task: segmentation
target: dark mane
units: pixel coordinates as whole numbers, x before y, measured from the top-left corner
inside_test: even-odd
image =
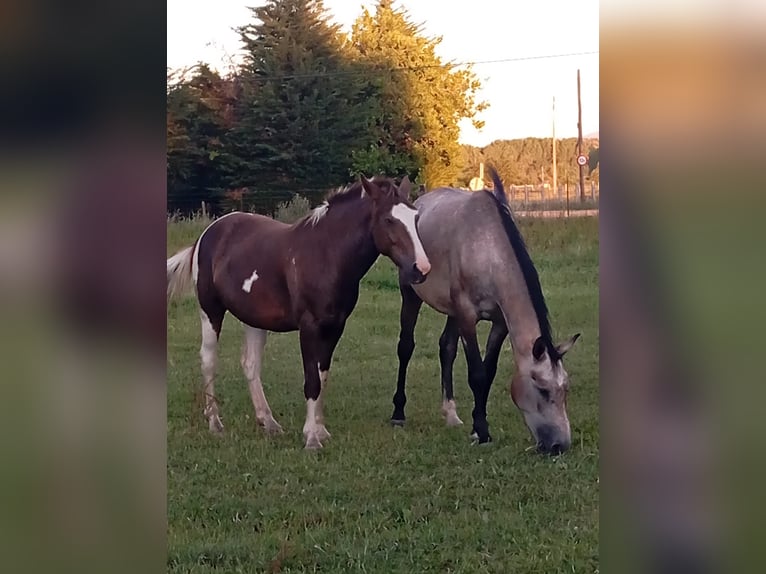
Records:
[[[330,206],[336,204],[345,202],[352,199],[357,199],[361,196],[363,189],[361,181],[357,181],[344,187],[339,188],[331,191],[325,196],[325,202]],[[396,190],[396,183],[391,179],[380,176],[372,177],[372,181],[376,183],[379,187],[383,188],[387,187]]]
[[[551,329],[549,321],[548,310],[537,271],[528,252],[526,245],[520,232],[513,219],[511,210],[501,179],[492,166],[488,170],[494,185],[494,190],[484,190],[487,194],[495,200],[507,235],[520,266],[538,322],[541,334],[552,362],[557,363],[561,358],[552,340]]]

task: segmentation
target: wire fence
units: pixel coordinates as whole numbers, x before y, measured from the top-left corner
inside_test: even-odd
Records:
[[[232,211],[243,211],[257,213],[275,218],[280,207],[297,197],[305,198],[311,208],[320,204],[328,193],[328,189],[304,189],[293,191],[260,190],[249,188],[241,188],[236,190],[199,189],[168,193],[168,205],[170,214],[177,216],[182,215],[204,214],[211,216],[219,216]],[[598,214],[599,206],[599,185],[588,182],[581,199],[578,185],[561,185],[555,191],[547,185],[509,185],[506,190],[513,212],[518,216],[558,217],[563,216],[589,216]]]
[[[584,187],[582,197],[580,193],[580,188],[579,184],[570,185],[566,184],[558,186],[555,190],[548,185],[512,185],[505,187],[514,215],[521,216],[553,217],[566,216],[588,216],[597,215],[599,210],[599,184],[589,181]]]

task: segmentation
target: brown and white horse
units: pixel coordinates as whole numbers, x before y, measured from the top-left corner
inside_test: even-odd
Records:
[[[398,187],[393,180],[380,178],[370,181],[365,178],[329,196],[324,204],[291,226],[260,215],[236,212],[220,218],[210,224],[193,245],[167,259],[168,297],[175,295],[194,284],[198,298],[202,327],[201,363],[206,401],[204,412],[212,432],[224,430],[214,389],[218,341],[224,316],[228,311],[245,325],[245,337],[241,360],[258,421],[268,433],[282,433],[282,428],[274,418],[265,396],[260,376],[267,331],[284,332],[298,330],[304,371],[304,393],[308,410],[303,431],[306,449],[321,448],[324,440],[330,437],[323,421],[322,390],[326,383],[333,353],[358,299],[360,281],[381,253],[388,256],[398,267],[405,282],[420,283],[430,271],[430,264],[416,230],[417,209],[409,202],[410,183],[406,176]]]

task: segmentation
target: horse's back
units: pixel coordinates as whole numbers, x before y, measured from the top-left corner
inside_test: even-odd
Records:
[[[426,303],[442,312],[453,316],[456,294],[460,294],[473,302],[482,313],[488,311],[495,296],[495,274],[502,271],[511,252],[495,201],[486,191],[471,192],[450,188],[438,188],[416,199],[419,215],[418,230],[432,266],[431,272],[425,282],[413,288]]]
[[[497,255],[499,250],[504,255],[507,241],[495,200],[486,191],[470,192],[449,188],[439,188],[422,196],[415,202],[419,213],[418,230],[426,250],[431,258],[431,251],[442,261],[449,254],[452,258],[459,257],[462,265],[469,265],[473,261],[483,261],[489,256]]]
[[[294,328],[285,313],[289,306],[284,275],[283,258],[280,254],[288,232],[291,226],[261,215],[236,212],[227,215],[212,223],[198,239],[197,252],[197,291],[201,306],[221,304],[246,324],[276,330]],[[252,300],[259,300],[259,305],[251,305]]]

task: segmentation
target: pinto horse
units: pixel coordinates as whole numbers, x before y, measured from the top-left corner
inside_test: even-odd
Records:
[[[537,272],[520,233],[514,222],[502,183],[496,171],[489,168],[495,189],[470,192],[449,188],[435,189],[415,200],[419,215],[418,230],[433,267],[428,279],[415,286],[400,275],[401,307],[401,328],[398,346],[399,371],[391,423],[397,425],[404,424],[406,370],[415,347],[414,329],[423,301],[449,317],[439,340],[442,390],[442,412],[449,427],[463,424],[456,412],[453,390],[452,370],[460,337],[466,355],[469,385],[474,395],[473,434],[482,444],[490,441],[486,412],[487,398],[495,376],[501,347],[509,332],[517,370],[511,382],[511,394],[541,452],[557,453],[566,450],[571,442],[566,403],[569,379],[561,359],[578,338],[578,334],[559,346],[552,342],[548,311]],[[483,360],[478,346],[476,326],[479,319],[492,321]]]
[[[224,316],[228,311],[246,326],[241,364],[248,382],[257,421],[269,433],[279,433],[283,430],[274,418],[265,396],[261,380],[262,359],[268,331],[283,332],[298,330],[303,363],[306,416],[303,431],[306,449],[317,449],[331,436],[324,425],[322,391],[326,384],[333,353],[358,299],[360,281],[381,253],[388,256],[400,269],[400,280],[412,284],[423,281],[431,268],[416,228],[417,210],[408,200],[411,185],[406,176],[398,187],[393,180],[381,178],[370,180],[362,177],[360,181],[330,195],[323,204],[294,224],[288,225],[260,215],[237,212],[221,217],[209,225],[193,245],[167,259],[168,297],[195,285],[202,326],[201,360],[205,400],[204,414],[213,433],[223,431],[214,385],[218,341]]]

